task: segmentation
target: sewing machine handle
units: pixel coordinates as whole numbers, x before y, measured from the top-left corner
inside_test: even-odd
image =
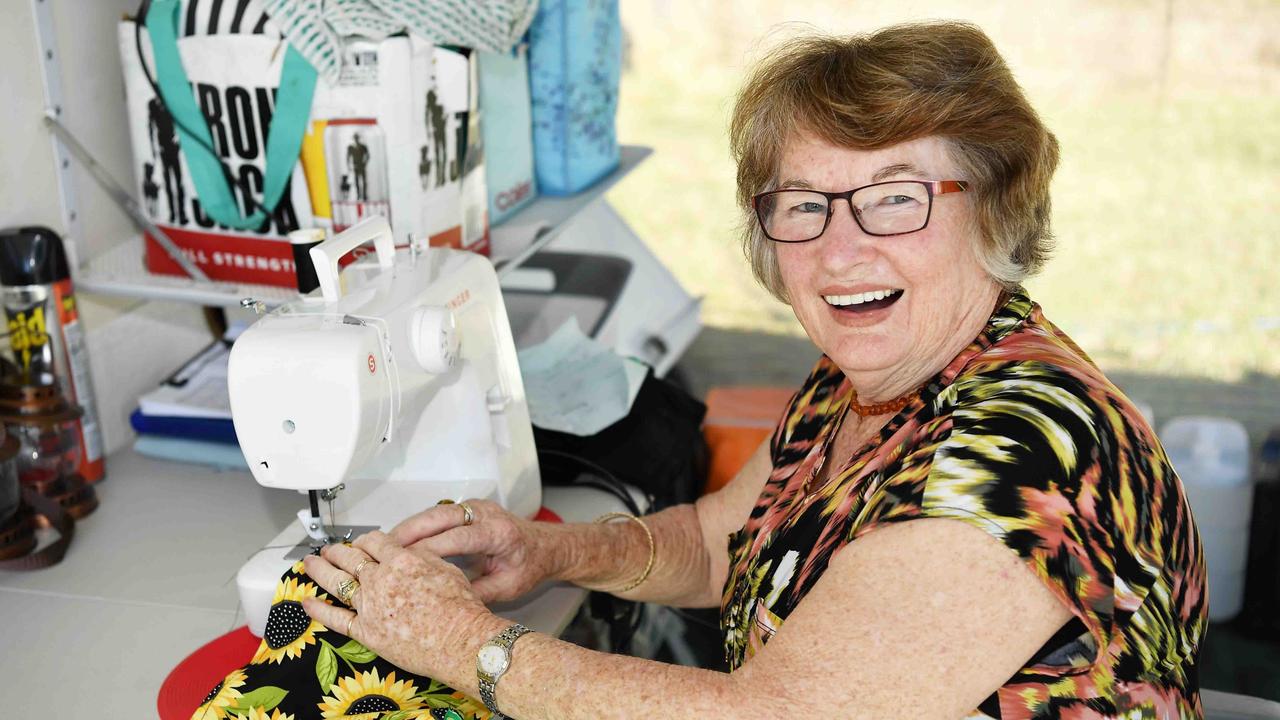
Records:
[[[341,297],[338,265],[339,259],[352,250],[368,241],[373,240],[379,266],[384,271],[393,268],[395,251],[392,232],[385,217],[372,216],[328,240],[310,249],[310,255],[323,296],[326,303],[336,303]]]

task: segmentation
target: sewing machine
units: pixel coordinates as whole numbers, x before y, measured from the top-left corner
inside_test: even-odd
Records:
[[[236,579],[250,630],[261,636],[280,575],[314,546],[373,528],[388,529],[400,520],[443,499],[488,498],[523,516],[533,517],[541,503],[541,485],[529,416],[508,319],[494,269],[487,259],[469,252],[417,247],[396,253],[387,220],[374,216],[310,250],[321,290],[264,315],[238,338],[231,352],[228,381],[235,432],[254,477],[262,486],[307,492],[309,505],[298,513],[300,524],[289,527],[243,565]],[[369,256],[353,264],[339,278],[338,259],[370,239],[374,242],[376,265]],[[327,502],[330,512],[321,514],[320,501]]]

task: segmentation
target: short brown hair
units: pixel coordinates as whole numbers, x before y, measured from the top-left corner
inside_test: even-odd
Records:
[[[784,149],[796,132],[807,132],[835,146],[872,150],[928,136],[944,139],[964,180],[972,182],[975,192],[968,193],[982,240],[976,253],[990,275],[1005,287],[1014,288],[1042,267],[1051,249],[1049,185],[1059,157],[1057,140],[1042,123],[989,38],[973,24],[942,21],[891,26],[869,34],[846,37],[808,36],[784,42],[758,63],[738,96],[730,126],[731,149],[737,164],[737,196],[747,214],[742,243],[757,279],[779,299],[787,300],[778,269],[774,244],[760,232],[751,207],[752,195],[773,188]]]

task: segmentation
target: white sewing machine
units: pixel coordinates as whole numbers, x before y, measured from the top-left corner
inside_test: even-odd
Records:
[[[511,332],[494,268],[486,258],[470,253],[437,248],[396,252],[387,221],[373,217],[310,250],[322,291],[289,303],[261,318],[239,337],[231,352],[228,381],[235,432],[255,479],[263,486],[309,492],[309,506],[298,513],[300,524],[286,529],[242,567],[236,578],[251,632],[262,635],[279,577],[312,546],[341,536],[347,528],[389,527],[442,499],[490,498],[517,514],[532,517],[541,505],[541,486],[528,411]],[[370,239],[376,247],[376,268],[367,257],[349,267],[345,279],[362,279],[344,296],[338,276],[338,258]],[[324,520],[316,496],[328,502],[332,516]]]

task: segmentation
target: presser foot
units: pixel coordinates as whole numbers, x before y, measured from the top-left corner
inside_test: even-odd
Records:
[[[297,560],[311,554],[316,554],[326,545],[330,544],[347,542],[361,535],[374,530],[379,530],[380,526],[366,525],[340,525],[327,528],[332,533],[321,539],[309,537],[302,540],[285,554],[285,558],[289,560]]]

